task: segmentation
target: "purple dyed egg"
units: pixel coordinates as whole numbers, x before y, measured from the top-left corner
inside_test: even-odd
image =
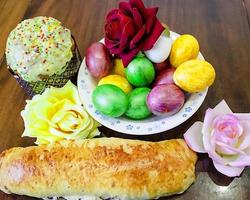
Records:
[[[154,87],[149,94],[147,98],[147,104],[149,109],[153,114],[157,115],[161,115],[170,116],[176,113],[181,109],[184,104],[185,98],[183,91],[179,89],[176,85],[172,84],[163,84]]]

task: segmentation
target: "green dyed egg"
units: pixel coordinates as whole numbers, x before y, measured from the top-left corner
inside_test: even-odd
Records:
[[[129,94],[128,99],[129,103],[127,112],[124,114],[128,117],[132,119],[138,119],[136,120],[143,119],[144,119],[150,116],[151,114],[151,113],[148,108],[146,102],[147,97],[151,90],[149,88],[143,87],[141,88],[137,88],[135,89]]]
[[[154,79],[155,75],[155,72],[153,64],[145,57],[136,57],[130,62],[126,69],[126,77],[129,82],[133,85],[137,87],[141,87],[149,85]]]
[[[118,117],[122,115],[126,112],[128,105],[128,99],[126,95],[119,87],[109,84],[104,84],[106,85],[101,85],[96,87],[92,95],[92,100],[95,107],[95,108],[103,114],[112,117]]]

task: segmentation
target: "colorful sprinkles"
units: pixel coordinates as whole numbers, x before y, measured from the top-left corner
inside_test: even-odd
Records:
[[[60,21],[50,17],[35,17],[35,18],[22,21],[10,34],[8,38],[6,50],[6,54],[7,62],[8,66],[26,81],[31,82],[37,81],[41,81],[40,77],[51,76],[55,74],[60,74],[64,72],[66,63],[70,61],[73,55],[71,49],[73,44],[72,43],[70,30],[62,26]]]

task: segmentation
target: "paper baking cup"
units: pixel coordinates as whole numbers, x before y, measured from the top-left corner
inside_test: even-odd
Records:
[[[41,81],[32,82],[28,82],[24,80],[17,74],[15,74],[9,67],[9,71],[13,74],[15,78],[27,94],[31,97],[35,96],[34,95],[43,93],[45,89],[51,86],[61,88],[59,87],[63,87],[70,79],[72,82],[76,82],[77,73],[81,64],[82,59],[81,58],[79,51],[76,45],[75,44],[75,48],[73,52],[73,56],[71,60],[67,63],[65,67],[65,71],[61,74],[55,74],[46,79],[45,79]]]

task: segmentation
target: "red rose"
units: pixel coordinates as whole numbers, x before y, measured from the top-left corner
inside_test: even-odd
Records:
[[[105,46],[109,49],[110,53],[115,55],[121,58],[123,62],[124,66],[127,66],[132,59],[141,51],[145,51],[151,49],[161,34],[163,32],[164,28],[156,16],[158,8],[146,8],[141,0],[129,0],[129,2],[120,2],[119,9],[114,9],[109,12],[106,17],[105,34]]]

